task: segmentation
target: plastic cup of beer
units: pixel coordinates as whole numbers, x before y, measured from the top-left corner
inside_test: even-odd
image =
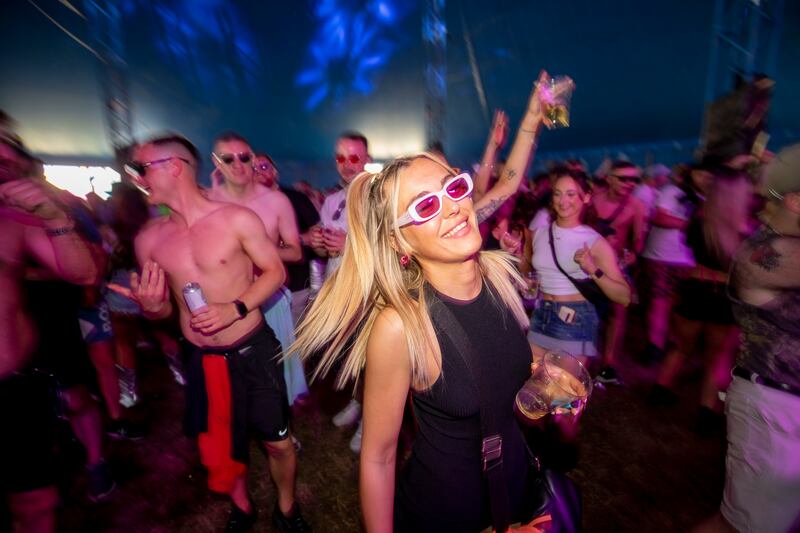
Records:
[[[559,408],[575,408],[588,399],[592,389],[592,380],[588,371],[580,361],[573,356],[562,351],[549,351],[544,356],[534,367],[531,376],[517,393],[515,403],[517,411],[526,419],[532,422],[541,418]]]
[[[567,128],[570,124],[570,107],[572,94],[574,87],[574,82],[567,76],[558,76],[548,79],[540,91],[544,114],[544,125],[550,129]]]
[[[526,289],[522,297],[527,300],[536,300],[538,295],[539,284],[538,273],[534,270],[530,270],[525,276]]]

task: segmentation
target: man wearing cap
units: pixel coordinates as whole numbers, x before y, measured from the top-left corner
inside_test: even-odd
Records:
[[[728,446],[726,462],[726,482],[720,513],[702,525],[700,530],[717,531],[731,528],[740,531],[786,532],[800,529],[800,143],[780,152],[766,168],[764,188],[767,202],[763,216],[763,226],[746,240],[735,256],[730,278],[730,292],[735,317],[741,329],[742,345],[733,370],[733,380],[727,392],[726,405]]]

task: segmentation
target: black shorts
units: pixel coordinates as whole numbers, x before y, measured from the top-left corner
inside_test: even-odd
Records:
[[[270,327],[264,323],[236,344],[228,347],[193,347],[187,361],[196,371],[187,371],[187,429],[190,434],[197,434],[206,431],[208,411],[205,384],[202,375],[202,356],[207,355],[225,355],[230,378],[233,409],[232,435],[233,441],[233,458],[244,463],[247,459],[248,438],[251,434],[263,441],[278,441],[287,439],[290,413],[283,371],[283,364],[280,360],[281,346]],[[200,375],[196,370],[199,363]]]
[[[32,356],[30,366],[54,378],[62,390],[67,390],[79,385],[86,385],[93,391],[97,391],[96,376],[81,329],[79,314],[79,302],[83,288],[59,281],[26,282],[26,293],[32,318],[37,331],[37,345]]]
[[[26,492],[46,487],[54,484],[56,467],[54,456],[54,426],[55,420],[51,405],[47,378],[34,374],[15,374],[0,381],[0,426],[2,433],[0,440],[0,493],[13,493]]]
[[[735,321],[733,316],[731,303],[727,295],[727,288],[725,283],[706,281],[690,278],[681,281],[679,285],[679,300],[675,308],[675,312],[686,319],[720,325],[733,325]]]

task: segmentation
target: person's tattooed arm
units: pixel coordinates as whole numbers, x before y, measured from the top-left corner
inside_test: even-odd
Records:
[[[769,272],[776,270],[780,266],[782,254],[773,247],[771,242],[765,242],[755,246],[750,256],[750,262],[760,268]]]
[[[490,200],[486,205],[476,209],[476,213],[477,223],[480,224],[485,221],[489,219],[494,213],[505,201],[509,197],[505,196]]]

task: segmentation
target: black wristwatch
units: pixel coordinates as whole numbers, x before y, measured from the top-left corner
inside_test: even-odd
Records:
[[[598,268],[594,273],[592,276],[596,280],[601,278],[604,276],[604,272],[600,269]]]
[[[237,299],[233,301],[240,319],[245,317],[248,313],[248,311],[247,307],[242,301]]]

